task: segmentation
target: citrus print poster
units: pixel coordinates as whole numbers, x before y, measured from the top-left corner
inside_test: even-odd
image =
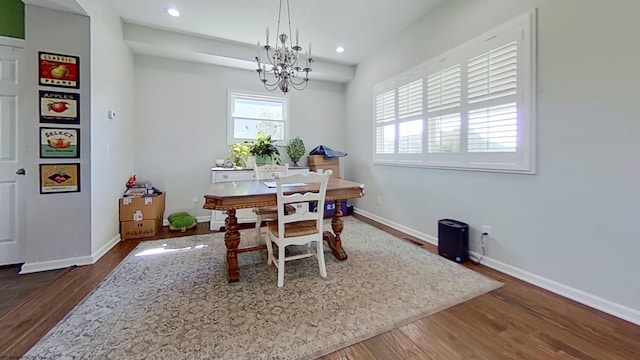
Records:
[[[40,158],[79,158],[79,135],[80,129],[66,128],[48,128],[40,127]]]
[[[73,88],[79,89],[79,78],[79,57],[75,56],[50,53],[43,52],[39,52],[39,85]]]
[[[76,192],[80,191],[80,163],[69,163],[67,164],[40,164],[40,193],[43,194],[57,193]]]
[[[73,93],[46,91],[39,91],[40,97],[40,122],[45,123],[74,124],[79,124],[80,122],[79,112],[80,94]]]

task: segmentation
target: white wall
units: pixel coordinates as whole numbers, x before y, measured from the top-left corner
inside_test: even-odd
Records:
[[[166,193],[166,203],[165,218],[173,212],[186,211],[195,216],[209,216],[210,212],[202,209],[204,196],[211,181],[211,169],[216,159],[229,157],[229,146],[226,141],[227,105],[227,89],[266,93],[255,72],[212,65],[206,65],[140,55],[136,55],[135,82],[135,142],[132,154],[138,179],[152,181],[154,185]],[[345,98],[344,85],[312,80],[305,91],[289,91],[290,122],[290,137],[300,136],[309,151],[320,144],[338,150],[344,150],[346,146],[344,131]],[[281,149],[282,159],[287,161],[286,151]],[[192,198],[197,198],[197,204],[193,204]],[[303,167],[305,159],[298,164]]]
[[[26,6],[26,58],[27,78],[23,83],[26,96],[21,108],[25,119],[34,119],[29,124],[30,144],[38,144],[38,120],[37,52],[41,50],[80,56],[80,90],[56,89],[63,91],[81,92],[81,159],[81,193],[39,195],[38,189],[38,163],[53,163],[62,161],[39,159],[38,146],[26,146],[27,155],[33,162],[27,173],[33,175],[28,178],[26,216],[27,223],[24,272],[28,272],[93,263],[119,240],[119,229],[117,199],[122,195],[127,178],[133,173],[132,138],[133,127],[134,77],[133,55],[122,39],[121,21],[109,3],[97,0],[77,0],[90,17],[34,6]],[[108,110],[116,111],[116,119],[107,119]]]
[[[640,32],[640,2],[633,0],[602,1],[598,0],[486,0],[480,1],[450,0],[443,3],[358,67],[355,78],[347,87],[347,136],[363,138],[358,142],[348,142],[347,175],[366,184],[366,196],[354,202],[356,207],[379,218],[433,238],[437,237],[437,220],[444,218],[456,219],[470,224],[472,249],[478,251],[479,232],[483,224],[492,226],[492,238],[485,263],[636,323],[640,323],[640,288],[635,261],[640,251],[640,238],[637,227],[640,200],[638,155],[640,151],[640,109],[637,105],[640,83],[637,61],[640,55],[637,37]],[[377,83],[392,77],[474,37],[534,7],[538,7],[537,174],[532,175],[373,166],[371,160],[372,138],[372,87]],[[379,195],[383,205],[375,204]]]
[[[110,3],[100,0],[77,0],[91,18],[91,184],[91,254],[98,257],[118,240],[119,230],[118,199],[124,193],[126,180],[133,174],[133,129],[135,120],[133,105],[135,100],[134,93],[134,56],[123,40],[121,20]],[[114,111],[116,115],[113,119],[108,118],[108,111]]]
[[[91,255],[91,186],[90,153],[91,142],[89,136],[91,128],[90,103],[90,86],[89,19],[85,16],[26,5],[26,16],[25,68],[30,69],[21,83],[23,97],[20,105],[21,121],[27,121],[27,142],[23,149],[30,164],[27,168],[26,187],[26,217],[25,250],[26,268],[38,268],[40,264],[63,259],[73,259],[51,267],[64,267],[83,261],[82,258]],[[39,115],[38,110],[39,98],[38,89],[55,90],[80,93],[81,141],[81,159],[39,159]],[[80,90],[43,87],[38,86],[38,50],[80,56]],[[76,162],[81,163],[81,192],[39,195],[39,163]]]

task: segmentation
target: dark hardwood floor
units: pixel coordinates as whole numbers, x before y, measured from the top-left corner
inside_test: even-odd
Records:
[[[325,356],[323,360],[370,359],[376,360],[459,359],[562,359],[623,360],[640,359],[640,327],[577,303],[488,268],[467,263],[465,266],[504,283],[503,287],[492,292]],[[19,358],[101,281],[141,240],[127,240],[121,242],[93,265],[18,276],[16,267],[0,267],[0,359]],[[171,232],[166,228],[150,240],[210,232],[207,223],[202,223],[185,233]],[[354,214],[358,218],[402,238],[421,244],[425,251],[437,252],[436,247]]]
[[[0,266],[0,315],[17,305],[29,297],[33,293],[38,291],[63,273],[71,270],[69,269],[63,269],[27,274],[19,275],[20,265]]]

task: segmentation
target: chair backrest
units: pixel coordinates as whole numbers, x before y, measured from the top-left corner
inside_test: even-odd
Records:
[[[324,207],[327,185],[332,172],[330,169],[322,173],[310,172],[307,174],[296,174],[285,176],[276,176],[277,192],[278,226],[278,234],[284,237],[285,224],[295,222],[314,220],[316,221],[316,228],[322,235],[322,227],[324,215]],[[317,212],[296,212],[285,215],[285,206],[289,204],[302,202],[318,202]],[[299,184],[304,184],[305,190],[301,191],[295,187],[301,185]]]
[[[255,179],[257,180],[272,179],[276,177],[276,174],[279,174],[279,176],[284,176],[288,175],[289,164],[287,163],[283,165],[272,164],[268,164],[259,166],[254,163],[254,169]]]

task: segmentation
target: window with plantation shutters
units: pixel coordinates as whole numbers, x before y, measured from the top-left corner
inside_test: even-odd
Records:
[[[535,115],[534,111],[535,93],[535,9],[485,34],[420,65],[408,72],[374,87],[375,109],[375,149],[373,159],[375,165],[416,166],[474,170],[511,172],[535,174]]]
[[[418,154],[422,153],[423,135],[423,92],[422,79],[412,80],[404,79],[402,84],[396,88],[380,92],[375,98],[376,135],[375,146],[375,154],[382,155]]]

